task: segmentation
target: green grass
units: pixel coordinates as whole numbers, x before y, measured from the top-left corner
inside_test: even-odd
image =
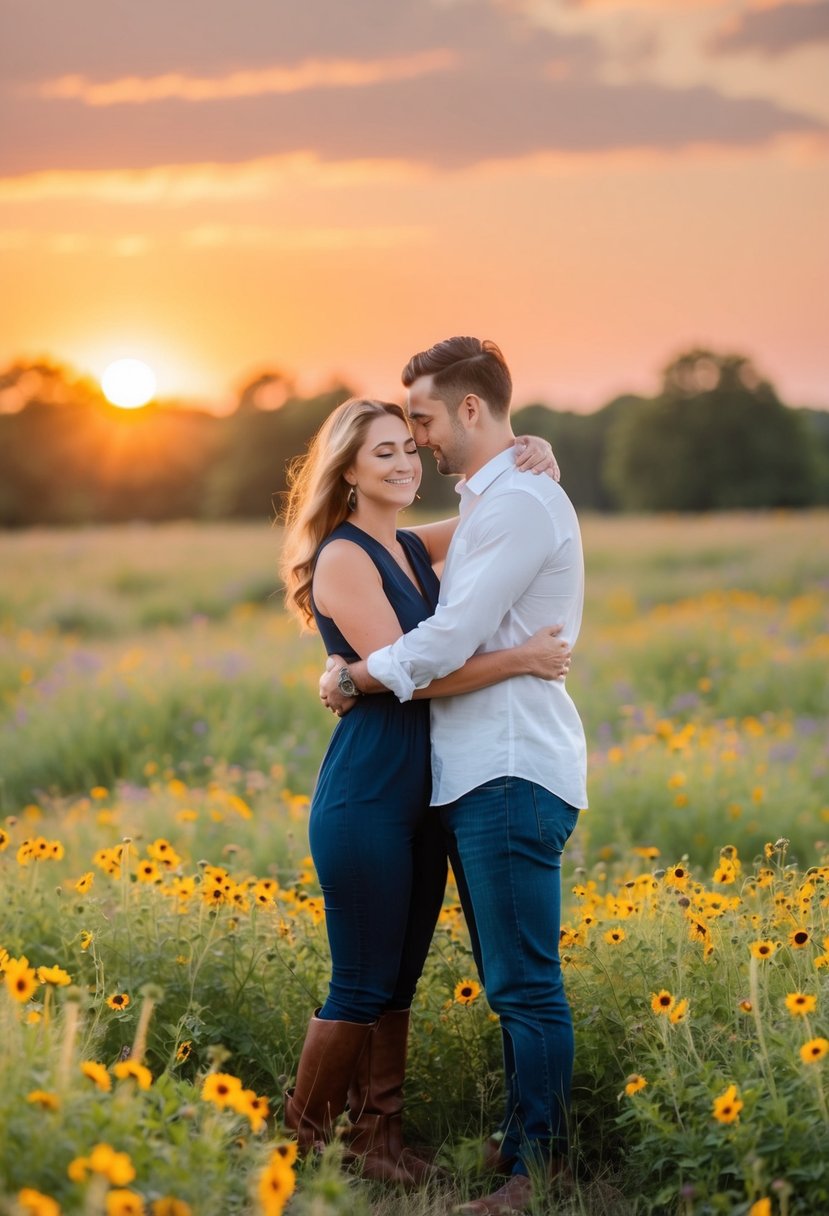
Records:
[[[130,1154],[146,1212],[165,1195],[187,1202],[195,1214],[257,1213],[256,1182],[272,1150],[272,1129],[256,1134],[245,1117],[217,1110],[200,1096],[204,1075],[221,1066],[269,1101],[276,1120],[310,1012],[324,993],[329,959],[307,855],[307,800],[333,720],[315,695],[322,648],[282,615],[276,589],[277,532],[266,527],[177,525],[0,535],[0,697],[0,949],[33,965],[65,967],[73,984],[18,1004],[0,986],[0,1125],[9,1130],[0,1149],[0,1211],[17,1214],[14,1197],[26,1185],[56,1198],[66,1213],[104,1211],[106,1180],[70,1181],[66,1168],[102,1141]],[[829,908],[827,755],[829,594],[824,553],[829,515],[819,513],[668,519],[584,520],[588,589],[584,626],[568,685],[587,723],[590,803],[566,856],[565,969],[578,1032],[573,1117],[579,1188],[540,1212],[742,1214],[767,1197],[774,1213],[810,1214],[828,1205],[826,1083],[829,1059],[803,1063],[800,1046],[829,1036]],[[452,1000],[456,983],[475,971],[451,890],[414,1010],[407,1116],[413,1140],[437,1146],[454,1182],[445,1193],[390,1194],[342,1174],[333,1152],[300,1168],[291,1213],[435,1216],[478,1188],[477,1145],[497,1117],[500,1088],[499,1032],[482,997],[465,1007]],[[148,1091],[121,1080],[106,1094],[79,1075],[84,1058],[111,1066],[133,1042],[147,992],[155,1002],[144,1053],[154,1079]],[[202,897],[212,865],[227,868],[236,901],[211,908]],[[23,840],[60,841],[59,858],[20,864]],[[714,1101],[733,1084],[743,1106],[734,1124],[713,1118]],[[681,1022],[652,1011],[651,997],[662,989],[689,1006]],[[174,868],[140,880],[160,839],[177,852]],[[103,872],[100,850],[127,846],[120,876]],[[257,906],[250,891],[264,877],[279,884],[277,901]],[[784,1004],[793,992],[815,998],[815,1012],[798,1018]],[[720,864],[723,847],[735,848],[743,866],[730,877]],[[769,962],[752,961],[751,944],[764,939],[776,945]],[[27,1098],[37,1089],[56,1096],[55,1111]],[[120,1013],[106,1003],[118,991],[132,998]],[[624,1093],[633,1073],[648,1081],[637,1093]],[[808,932],[805,947],[791,944],[796,929]],[[622,1192],[609,1205],[602,1181]]]

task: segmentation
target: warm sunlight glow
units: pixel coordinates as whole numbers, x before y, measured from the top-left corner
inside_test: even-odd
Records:
[[[114,362],[107,367],[101,379],[101,386],[106,397],[113,404],[121,408],[130,409],[137,408],[147,404],[154,397],[156,390],[156,376],[148,365],[139,360],[131,358],[124,358]]]

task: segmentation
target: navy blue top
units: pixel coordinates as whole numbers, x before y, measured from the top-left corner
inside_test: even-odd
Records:
[[[380,573],[384,592],[396,614],[403,633],[408,632],[434,613],[438,601],[439,581],[431,565],[427,549],[421,539],[412,532],[398,530],[395,537],[403,547],[419,584],[418,588],[393,558],[385,546],[357,526],[346,520],[336,527],[318,548],[317,556],[326,545],[337,539],[343,539],[355,543],[368,554]],[[348,662],[357,661],[360,657],[330,617],[323,615],[317,607],[311,594],[311,608],[327,653],[340,655]]]

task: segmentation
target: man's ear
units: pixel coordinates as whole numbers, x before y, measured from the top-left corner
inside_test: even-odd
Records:
[[[480,398],[474,394],[467,394],[460,403],[458,413],[464,424],[468,426],[475,425],[481,416],[483,404]]]

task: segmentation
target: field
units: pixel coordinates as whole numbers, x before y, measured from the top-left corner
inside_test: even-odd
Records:
[[[407,1112],[411,1140],[437,1147],[453,1186],[406,1196],[359,1182],[339,1168],[337,1144],[319,1161],[293,1164],[279,1127],[282,1089],[292,1075],[308,1016],[325,991],[327,956],[322,907],[307,849],[307,810],[315,772],[333,723],[315,695],[322,648],[282,614],[274,576],[279,533],[265,525],[179,525],[0,535],[0,967],[0,1213],[179,1216],[296,1215],[437,1216],[480,1188],[476,1146],[498,1119],[500,1034],[478,986],[452,887],[414,1010]],[[590,747],[590,802],[567,853],[562,949],[578,1038],[573,1118],[576,1189],[538,1204],[538,1212],[782,1216],[829,1211],[829,746],[829,514],[584,520],[588,591],[584,626],[568,684],[585,721]]]

